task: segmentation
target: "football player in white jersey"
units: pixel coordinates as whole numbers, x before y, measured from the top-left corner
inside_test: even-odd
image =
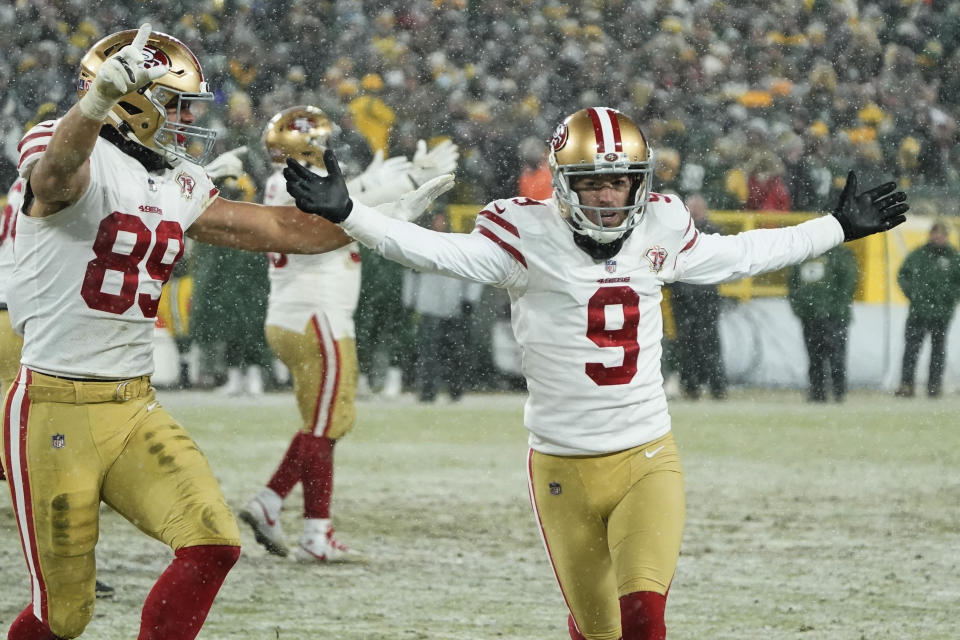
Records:
[[[275,555],[286,556],[288,551],[279,517],[284,500],[298,482],[302,483],[304,528],[293,556],[304,562],[339,562],[360,557],[335,539],[330,512],[333,484],[335,443],[352,429],[356,415],[355,403],[358,373],[354,318],[361,286],[360,256],[355,243],[321,255],[270,254],[270,292],[265,331],[269,346],[291,372],[296,398],[302,422],[281,462],[265,487],[238,514],[253,529],[257,540]],[[282,169],[287,158],[294,158],[315,172],[325,174],[322,153],[336,138],[336,125],[317,107],[307,105],[288,108],[275,115],[265,127],[263,142],[277,170],[266,182],[265,205],[293,205],[293,198],[287,194]],[[446,140],[428,151],[423,141],[412,162],[401,156],[383,160],[379,153],[368,168],[347,184],[351,196],[367,205],[383,204],[436,177],[456,170],[457,146]],[[407,218],[421,213],[404,209],[402,215]]]
[[[103,501],[148,535],[170,546],[175,557],[145,598],[138,640],[191,639],[197,636],[221,584],[241,552],[238,527],[204,455],[182,427],[160,405],[151,386],[153,331],[161,287],[183,252],[184,234],[204,242],[260,252],[319,253],[347,245],[351,239],[334,225],[289,206],[269,206],[223,200],[201,166],[216,132],[195,124],[195,115],[212,97],[196,57],[183,43],[144,24],[138,29],[111,34],[94,45],[81,60],[77,103],[61,119],[37,124],[20,140],[18,169],[25,182],[22,211],[17,220],[16,261],[7,297],[13,327],[24,339],[20,368],[5,401],[0,446],[30,579],[31,602],[13,622],[7,637],[13,640],[73,638],[82,634],[93,614],[96,542],[99,534],[99,504]]]
[[[7,289],[14,265],[14,257],[13,248],[15,233],[16,215],[22,202],[25,183],[24,179],[18,178],[8,190],[5,204],[0,215],[0,379],[0,398],[15,377],[19,365],[23,339],[12,330],[7,307]],[[3,478],[3,465],[0,459],[0,478]]]
[[[662,325],[660,306],[662,285],[676,280],[700,284],[723,282],[801,262],[847,240],[891,228],[905,220],[906,196],[891,182],[859,194],[852,172],[834,213],[792,227],[751,231],[734,236],[699,234],[680,199],[651,192],[652,156],[641,131],[625,114],[601,107],[580,110],[562,121],[552,138],[550,156],[554,195],[547,201],[518,198],[494,201],[481,211],[472,234],[442,234],[389,218],[352,200],[336,170],[321,178],[288,160],[288,188],[300,208],[339,223],[354,238],[389,258],[419,270],[443,273],[506,288],[511,297],[513,330],[523,350],[523,367],[529,390],[524,421],[530,433],[528,463],[529,494],[546,548],[570,613],[568,625],[571,638],[645,640],[665,638],[664,607],[679,553],[685,506],[682,468],[672,433],[660,368]],[[328,152],[327,167],[337,162]]]
[[[13,249],[16,227],[16,220],[21,208],[26,182],[18,177],[8,191],[5,204],[0,215],[0,400],[5,396],[5,392],[16,376],[20,362],[23,340],[13,329],[9,318],[6,289],[14,269],[14,253]],[[115,589],[108,584],[97,579],[95,583],[95,594],[97,598],[112,598],[115,594]],[[0,456],[0,481],[5,479],[2,456]]]

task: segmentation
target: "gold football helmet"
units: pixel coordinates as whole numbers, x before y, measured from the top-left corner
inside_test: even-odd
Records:
[[[216,139],[216,131],[182,121],[184,112],[190,111],[194,102],[212,102],[213,98],[198,61],[189,48],[176,38],[160,32],[152,32],[143,50],[145,66],[168,65],[170,71],[145,87],[122,97],[109,115],[109,121],[125,137],[153,150],[170,162],[183,159],[202,165],[207,159]],[[110,57],[134,40],[138,30],[127,30],[110,35],[97,42],[81,59],[77,90],[79,98],[86,94],[101,65]],[[168,116],[168,108],[176,108],[175,116]]]
[[[272,163],[283,164],[286,158],[291,157],[306,165],[326,170],[322,158],[329,138],[336,130],[336,126],[321,109],[313,106],[296,106],[284,110],[273,116],[266,126],[263,135],[263,143],[269,153]]]
[[[653,168],[651,152],[641,131],[627,116],[616,110],[603,107],[591,107],[572,114],[559,124],[550,141],[549,165],[558,206],[563,217],[575,232],[588,237],[600,244],[606,244],[619,239],[640,223],[649,198]],[[628,174],[633,180],[630,195],[633,203],[623,207],[588,207],[580,203],[578,194],[571,186],[571,179],[602,174]],[[623,223],[615,227],[604,227],[598,215],[602,212],[627,211]],[[598,223],[591,221],[584,210],[596,211]]]

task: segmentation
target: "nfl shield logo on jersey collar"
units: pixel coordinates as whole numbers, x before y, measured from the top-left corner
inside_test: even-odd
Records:
[[[615,273],[617,269],[617,261],[614,259],[607,259],[605,263],[605,268],[606,272],[611,273]]]
[[[63,449],[65,446],[65,435],[60,433],[51,435],[51,444],[54,449]]]

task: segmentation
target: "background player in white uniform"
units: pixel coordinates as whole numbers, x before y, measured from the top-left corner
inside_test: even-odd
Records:
[[[13,248],[15,233],[16,215],[23,200],[23,193],[25,189],[25,181],[19,177],[8,190],[6,202],[0,214],[0,387],[1,385],[0,398],[14,378],[19,364],[23,339],[12,330],[7,309],[7,290],[14,266],[14,257]],[[0,477],[2,477],[2,460],[0,460]]]
[[[14,270],[14,242],[17,216],[22,205],[26,181],[18,177],[8,191],[5,204],[0,215],[0,398],[5,397],[5,392],[16,376],[19,367],[23,341],[22,337],[13,330],[7,308],[7,295],[6,291]],[[112,598],[116,590],[112,586],[97,579],[95,585],[95,595],[99,598]],[[5,479],[2,456],[0,458],[0,480]]]
[[[511,296],[513,330],[523,350],[523,368],[529,387],[524,423],[530,432],[528,466],[530,496],[547,550],[570,612],[569,628],[572,639],[613,640],[661,639],[666,636],[663,611],[678,557],[684,517],[683,473],[673,438],[660,369],[661,287],[667,282],[717,283],[783,267],[819,254],[844,241],[889,228],[905,220],[906,196],[892,182],[858,195],[852,172],[834,214],[782,229],[751,231],[734,236],[700,235],[679,198],[650,192],[653,162],[641,131],[623,114],[607,108],[589,108],[574,113],[560,124],[551,141],[550,161],[555,196],[546,202],[522,198],[493,201],[481,212],[471,235],[443,234],[387,218],[351,200],[336,171],[321,179],[289,161],[287,186],[300,208],[340,223],[355,239],[406,265],[505,287]]]
[[[78,102],[62,119],[38,124],[20,140],[18,170],[27,182],[22,213],[18,216],[15,269],[8,293],[12,325],[24,338],[21,366],[4,404],[2,455],[30,578],[32,601],[10,626],[10,640],[73,638],[81,634],[92,616],[100,501],[105,502],[145,533],[170,546],[175,557],[150,592],[143,607],[139,640],[190,639],[197,635],[222,582],[240,554],[238,527],[203,454],[183,429],[157,402],[149,378],[152,369],[153,331],[161,287],[182,254],[185,232],[197,240],[259,252],[320,253],[348,244],[350,239],[331,223],[291,208],[222,200],[200,164],[216,138],[214,131],[194,125],[193,107],[212,97],[197,59],[181,42],[142,25],[140,30],[115,33],[96,43],[81,61]]]
[[[256,539],[272,553],[284,556],[288,551],[279,517],[283,501],[298,482],[302,482],[304,502],[304,529],[293,555],[301,561],[337,561],[350,559],[350,551],[334,538],[330,512],[333,484],[335,443],[352,429],[356,417],[357,363],[354,318],[361,286],[360,255],[354,243],[322,255],[271,254],[269,271],[271,287],[266,323],[267,344],[291,371],[302,422],[279,466],[267,484],[240,512],[240,518],[254,529]],[[319,108],[299,105],[276,114],[266,126],[263,141],[277,170],[267,181],[264,204],[293,205],[293,199],[286,191],[281,167],[287,158],[295,158],[314,172],[326,173],[321,154],[335,138],[335,126]],[[456,170],[457,147],[447,140],[428,151],[422,141],[412,163],[402,156],[383,161],[379,152],[370,167],[347,184],[352,196],[370,206],[394,199],[433,178]],[[401,214],[409,220],[423,212],[406,210]]]

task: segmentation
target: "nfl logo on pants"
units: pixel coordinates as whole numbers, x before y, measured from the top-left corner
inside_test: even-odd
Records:
[[[55,434],[51,436],[52,446],[55,449],[63,449],[65,446],[65,438],[64,434]]]

